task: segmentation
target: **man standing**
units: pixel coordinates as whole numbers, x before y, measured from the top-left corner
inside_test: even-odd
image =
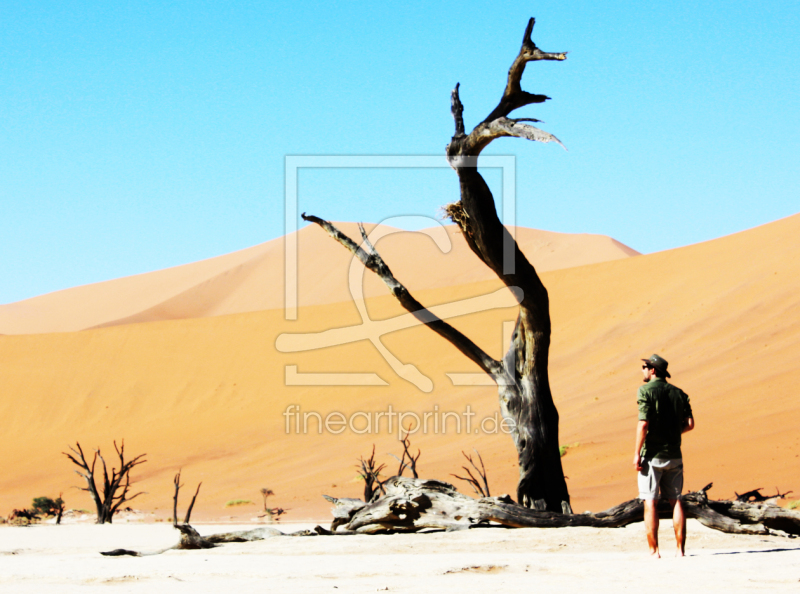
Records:
[[[668,362],[655,353],[648,359],[642,359],[643,380],[646,384],[639,387],[637,399],[639,410],[634,459],[633,463],[638,473],[639,497],[645,501],[644,518],[650,552],[655,557],[660,557],[658,541],[658,501],[660,492],[668,499],[673,512],[673,523],[677,545],[677,556],[684,556],[686,533],[686,521],[680,498],[683,486],[683,469],[681,449],[681,434],[694,429],[694,421],[688,395],[665,380],[671,377],[667,370]]]

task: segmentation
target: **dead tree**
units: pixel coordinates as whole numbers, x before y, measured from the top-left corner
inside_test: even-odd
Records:
[[[399,461],[399,468],[396,476],[402,476],[404,471],[409,468],[414,478],[419,478],[419,476],[416,467],[417,462],[421,454],[419,447],[416,456],[412,455],[410,449],[411,444],[408,431],[402,442],[404,449],[401,459],[392,454],[391,455]]]
[[[173,509],[173,526],[178,527],[177,510],[179,490],[183,485],[180,484],[181,471],[180,469],[173,479],[175,489],[173,498],[174,502]],[[194,495],[187,510],[187,512],[183,523],[188,525],[190,521],[192,511],[196,501],[202,482],[200,482],[197,487]]]
[[[465,457],[482,481],[479,481],[473,474],[468,467],[462,466],[469,478],[452,474],[452,476],[468,483],[476,494],[482,497],[489,497],[491,496],[488,484],[487,474],[485,468],[482,458],[477,450],[475,450],[481,465],[479,469],[471,456],[462,451],[462,455]]]
[[[56,517],[56,524],[60,525],[65,509],[65,503],[62,497],[63,493],[59,493],[59,495],[55,502],[56,506],[55,505]]]
[[[266,488],[261,488],[260,492],[262,495],[265,514],[258,517],[264,517],[269,516],[270,520],[279,520],[281,516],[285,514],[288,510],[278,507],[272,508],[268,507],[267,501],[270,496],[274,496],[275,494],[273,490]]]
[[[369,503],[377,493],[384,493],[383,484],[380,479],[380,472],[385,468],[385,464],[376,465],[375,456],[375,448],[374,444],[371,456],[366,461],[363,457],[359,458],[359,465],[356,466],[359,470],[358,475],[365,482],[364,493],[364,500]]]
[[[112,523],[113,516],[123,504],[132,500],[144,492],[128,495],[131,483],[130,472],[134,467],[145,462],[144,458],[147,454],[142,454],[130,460],[125,460],[123,439],[119,447],[114,440],[114,445],[119,461],[119,470],[113,466],[109,475],[106,462],[102,456],[99,448],[95,450],[92,462],[89,464],[79,443],[76,441],[76,448],[69,446],[72,453],[61,452],[82,470],[74,471],[86,480],[87,487],[80,490],[88,491],[97,507],[97,524]],[[98,457],[102,464],[102,482],[99,489],[96,482],[95,469]]]
[[[262,495],[264,508],[264,513],[269,513],[270,511],[267,504],[268,497],[274,496],[274,492],[271,489],[263,488],[260,491]]]
[[[10,523],[31,523],[40,519],[40,514],[36,510],[30,509],[13,509],[6,520]]]
[[[507,354],[500,361],[492,358],[471,340],[429,311],[395,278],[362,229],[363,242],[360,246],[325,220],[303,213],[304,220],[318,224],[381,278],[404,308],[452,344],[497,382],[502,415],[512,430],[512,436],[518,453],[519,475],[517,498],[525,507],[571,514],[570,500],[560,458],[558,434],[559,417],[551,393],[548,375],[548,359],[551,329],[548,294],[534,268],[520,250],[515,240],[498,218],[492,193],[477,168],[478,156],[493,140],[503,137],[516,137],[542,142],[561,142],[552,135],[523,122],[539,121],[531,118],[510,119],[506,116],[520,107],[546,101],[549,97],[526,92],[521,89],[521,78],[528,62],[543,60],[564,61],[567,54],[542,52],[530,39],[535,19],[530,19],[523,38],[522,46],[509,71],[507,83],[497,107],[467,135],[465,128],[458,84],[452,92],[452,112],[455,122],[455,133],[447,147],[447,159],[460,178],[460,201],[446,206],[447,215],[460,229],[470,248],[483,263],[491,269],[520,300],[517,322]]]

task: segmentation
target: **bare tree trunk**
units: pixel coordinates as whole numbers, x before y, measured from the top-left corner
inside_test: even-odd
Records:
[[[448,160],[459,176],[461,200],[445,207],[449,216],[460,228],[469,246],[482,262],[494,271],[521,302],[515,331],[507,355],[500,361],[495,361],[469,339],[423,307],[392,274],[362,229],[363,243],[358,245],[325,220],[303,214],[304,219],[318,224],[353,253],[368,268],[378,274],[405,308],[460,350],[494,379],[498,386],[501,412],[511,428],[519,463],[518,501],[526,507],[562,513],[572,513],[569,495],[562,468],[558,436],[559,417],[551,394],[548,373],[548,359],[551,329],[548,294],[537,274],[497,215],[493,195],[477,168],[478,155],[493,139],[510,136],[543,142],[561,142],[552,135],[523,122],[536,120],[530,118],[510,119],[505,117],[519,107],[548,100],[547,96],[531,94],[521,90],[520,81],[527,62],[542,60],[565,60],[566,53],[548,53],[540,51],[530,39],[535,19],[530,19],[523,38],[523,44],[509,71],[507,84],[499,104],[468,136],[465,131],[458,84],[452,94],[452,109],[456,131],[447,148]]]
[[[452,110],[457,130],[447,148],[448,159],[459,175],[461,200],[446,207],[449,216],[460,228],[470,248],[507,286],[521,289],[523,294],[516,326],[509,349],[502,361],[507,381],[498,384],[501,412],[513,428],[512,435],[518,452],[519,466],[518,501],[527,507],[571,514],[570,501],[561,463],[558,435],[559,418],[549,386],[548,362],[551,328],[548,293],[534,269],[497,216],[494,200],[487,184],[477,169],[477,156],[492,140],[504,136],[515,136],[544,142],[559,141],[553,136],[534,127],[505,117],[512,111],[522,106],[545,101],[547,96],[530,94],[521,90],[520,81],[528,61],[567,59],[565,53],[544,53],[530,40],[535,19],[530,19],[523,38],[522,46],[509,71],[507,85],[500,102],[490,115],[467,135],[463,124],[463,110],[457,85],[452,94]]]

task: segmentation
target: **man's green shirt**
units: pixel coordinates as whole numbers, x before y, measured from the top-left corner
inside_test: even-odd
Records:
[[[688,396],[680,389],[661,378],[654,378],[639,388],[637,400],[639,409],[638,420],[643,421],[648,421],[648,429],[641,455],[647,458],[662,458],[671,459],[682,458],[681,449],[681,435],[687,419],[693,416]]]

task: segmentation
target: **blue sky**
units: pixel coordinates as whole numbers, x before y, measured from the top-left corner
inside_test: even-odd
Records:
[[[513,139],[496,140],[486,153],[517,156],[517,224],[551,231],[603,233],[647,253],[715,238],[800,212],[800,18],[795,2],[774,0],[649,3],[564,0],[558,3],[488,2],[298,2],[286,3],[200,2],[5,2],[2,7],[0,78],[0,304],[60,289],[182,264],[248,247],[284,234],[284,160],[286,155],[441,155],[453,131],[448,94],[460,81],[467,127],[476,125],[496,105],[529,16],[537,17],[533,39],[544,51],[570,51],[567,62],[529,64],[522,88],[553,97],[548,103],[521,108],[515,115],[543,119],[542,128],[558,136],[570,150]],[[456,174],[443,170],[300,172],[299,209],[330,219],[376,221],[406,213],[436,217],[441,205],[458,198]]]

